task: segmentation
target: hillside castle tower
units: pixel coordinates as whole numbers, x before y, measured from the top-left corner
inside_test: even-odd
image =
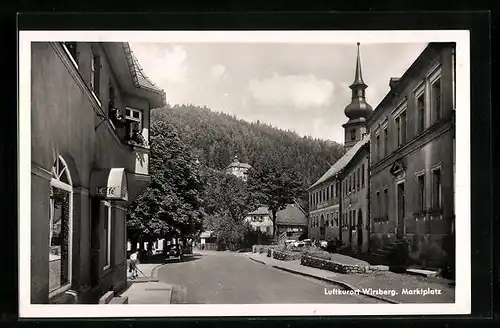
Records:
[[[365,95],[365,90],[368,86],[363,82],[359,47],[360,43],[358,41],[357,58],[354,82],[349,86],[352,91],[352,96],[351,103],[345,108],[344,113],[349,119],[343,126],[345,130],[345,141],[344,146],[346,151],[353,147],[358,141],[360,141],[367,131],[365,123],[367,119],[374,109],[366,102]]]

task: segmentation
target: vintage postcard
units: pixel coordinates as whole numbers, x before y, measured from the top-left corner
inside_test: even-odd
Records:
[[[471,308],[470,231],[470,90],[469,32],[465,31],[427,31],[121,31],[20,31],[19,36],[19,60],[20,242],[20,317],[154,317],[388,315],[421,314],[467,314]]]

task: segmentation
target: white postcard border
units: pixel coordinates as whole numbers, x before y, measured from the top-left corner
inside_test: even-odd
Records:
[[[470,194],[470,42],[469,30],[430,30],[428,31],[19,31],[19,111],[18,115],[19,137],[19,201],[19,314],[21,318],[67,317],[201,317],[224,316],[296,316],[365,315],[450,314],[469,314],[471,310]],[[456,42],[456,130],[460,133],[456,133],[456,165],[455,208],[456,218],[456,288],[455,303],[449,304],[340,304],[273,304],[175,305],[40,305],[30,304],[30,288],[31,284],[30,263],[31,231],[30,227],[31,209],[31,168],[31,123],[30,88],[31,42],[38,41],[100,41],[104,42],[121,41],[133,42],[206,43],[250,42],[269,43],[353,43],[358,41],[362,43],[407,43],[430,42]]]

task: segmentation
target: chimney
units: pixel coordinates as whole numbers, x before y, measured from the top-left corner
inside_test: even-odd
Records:
[[[389,85],[391,90],[393,89],[396,84],[397,84],[400,79],[401,78],[391,77],[390,80]]]

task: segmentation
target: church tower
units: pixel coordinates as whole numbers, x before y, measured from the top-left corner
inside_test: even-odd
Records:
[[[362,76],[361,64],[359,48],[360,44],[358,41],[357,58],[354,82],[349,86],[352,91],[352,97],[351,102],[345,109],[344,113],[349,119],[343,126],[345,130],[345,142],[344,146],[346,151],[353,147],[358,141],[360,141],[366,132],[366,128],[365,124],[366,120],[373,110],[371,106],[366,102],[365,95],[365,90],[368,86],[364,82]]]

